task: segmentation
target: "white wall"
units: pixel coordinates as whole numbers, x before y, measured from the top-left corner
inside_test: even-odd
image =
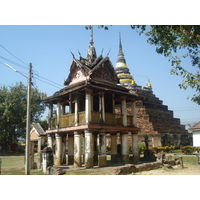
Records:
[[[200,148],[200,131],[196,132],[193,132],[193,146],[199,146]]]

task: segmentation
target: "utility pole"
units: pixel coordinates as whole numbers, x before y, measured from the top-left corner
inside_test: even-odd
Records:
[[[30,62],[29,67],[28,83],[27,94],[27,113],[26,130],[26,144],[25,161],[25,175],[30,175],[30,124],[31,112],[30,107],[31,109],[31,88],[32,72],[32,65]]]

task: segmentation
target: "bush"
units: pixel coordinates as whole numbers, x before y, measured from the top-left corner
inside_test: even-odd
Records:
[[[168,153],[173,152],[173,151],[175,148],[175,147],[171,145],[172,146],[167,146],[161,147],[157,146],[159,147],[149,147],[149,149],[153,151],[155,153],[164,152]]]
[[[138,143],[139,153],[140,156],[143,152],[145,148],[145,144],[143,143]]]
[[[199,147],[189,146],[185,146],[180,148],[183,153],[188,155],[191,154],[192,154],[197,150],[195,149]]]

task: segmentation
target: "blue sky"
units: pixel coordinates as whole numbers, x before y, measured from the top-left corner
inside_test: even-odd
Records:
[[[41,92],[45,92],[48,96],[62,88],[64,80],[67,79],[72,58],[70,51],[72,51],[76,58],[79,58],[78,50],[84,58],[89,45],[90,31],[85,29],[85,25],[72,25],[28,26],[8,26],[0,25],[0,31],[1,35],[0,40],[0,44],[21,60],[27,64],[21,62],[11,55],[0,46],[0,56],[1,56],[20,64],[24,66],[16,65],[0,57],[0,62],[9,64],[16,69],[26,74],[28,73],[28,68],[28,63],[32,62],[34,73],[34,87],[38,87]],[[170,110],[174,110],[174,117],[180,118],[182,124],[198,122],[200,119],[200,107],[186,98],[193,95],[193,90],[181,90],[178,85],[181,81],[181,77],[169,75],[171,67],[168,59],[161,55],[158,55],[155,51],[155,46],[150,46],[146,41],[146,37],[139,35],[127,25],[120,26],[114,25],[109,27],[108,31],[94,27],[94,45],[99,56],[103,48],[103,56],[106,56],[110,49],[109,57],[115,68],[117,58],[119,43],[119,33],[121,31],[122,45],[127,65],[137,84],[145,87],[149,78],[151,82],[154,94],[161,100],[163,100],[163,104],[168,106]],[[27,80],[19,74],[13,71],[4,65],[0,63],[0,86],[6,86],[15,85],[15,83],[21,81],[27,85]],[[39,80],[47,81],[41,77],[46,78],[58,84],[56,88]],[[185,67],[191,65],[187,59],[184,63]],[[40,80],[36,79],[39,75]]]

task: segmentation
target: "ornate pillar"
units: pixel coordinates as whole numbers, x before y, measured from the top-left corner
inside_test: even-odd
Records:
[[[74,135],[69,135],[68,133],[68,165],[73,165],[74,163]]]
[[[105,105],[104,98],[105,100],[104,96],[104,93],[103,92],[99,92],[99,107],[100,117],[101,123],[105,123]]]
[[[138,162],[140,157],[139,153],[138,142],[138,134],[137,133],[133,133],[132,136],[132,148],[133,160],[134,162]]]
[[[65,115],[65,104],[63,102],[62,107],[62,115]]]
[[[94,145],[94,166],[97,162],[98,164],[98,154],[97,141],[97,134],[96,133],[94,134],[93,135],[94,144],[93,142]]]
[[[63,136],[62,137],[62,156],[61,163],[62,165],[66,164],[66,135],[65,135]]]
[[[51,129],[51,119],[53,116],[53,103],[50,103],[49,106],[48,120],[48,129]]]
[[[48,145],[47,146],[52,148],[53,150],[53,146],[52,137],[49,133],[49,135],[47,135],[47,141]]]
[[[73,95],[69,94],[69,114],[72,114],[72,97],[71,96]]]
[[[123,125],[123,126],[127,126],[127,112],[126,103],[126,99],[124,96],[121,101],[122,113],[123,117],[122,115]]]
[[[59,128],[60,119],[61,109],[61,105],[59,101],[57,104],[57,119],[56,128]]]
[[[75,126],[78,126],[78,96],[76,93],[75,98]]]
[[[124,164],[128,164],[129,162],[129,156],[128,141],[128,132],[122,132],[122,163]]]
[[[63,147],[62,142],[62,136],[58,134],[55,135],[56,140],[56,144],[55,159],[55,165],[61,165],[62,163],[62,145]]]
[[[74,133],[74,166],[77,167],[81,167],[81,133],[75,132]]]
[[[111,163],[117,163],[118,162],[117,147],[117,137],[116,133],[111,133]]]
[[[103,131],[99,133],[99,160],[98,158],[99,162],[98,166],[101,167],[105,167],[107,164],[106,149],[106,133]]]
[[[85,136],[86,135],[82,134],[82,152],[81,150],[82,154],[82,163],[85,163]]]
[[[92,138],[93,136],[91,131],[86,130],[85,133],[85,167],[88,168],[92,168],[93,166],[93,154],[94,156],[93,150],[93,146],[92,144],[93,140]]]
[[[92,98],[91,94],[91,90],[86,90],[86,94],[85,105],[85,110],[86,112],[85,113],[86,117],[85,115],[86,119],[86,124],[89,124],[91,121],[91,117],[92,103],[91,98]]]

